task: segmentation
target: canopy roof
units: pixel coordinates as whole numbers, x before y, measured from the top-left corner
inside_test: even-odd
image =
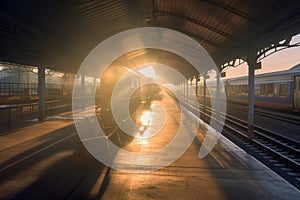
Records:
[[[233,59],[245,56],[249,50],[257,50],[274,43],[300,33],[300,0],[286,0],[249,0],[245,1],[231,0],[98,0],[81,1],[77,0],[47,0],[39,1],[29,0],[25,1],[19,0],[3,0],[0,4],[0,40],[1,44],[0,55],[0,60],[24,64],[49,67],[69,72],[76,72],[86,55],[98,44],[113,35],[133,28],[149,26],[163,27],[179,31],[193,38],[201,44],[212,57],[218,66]],[[170,66],[178,69],[184,67],[171,61]],[[186,76],[190,75],[186,69]]]

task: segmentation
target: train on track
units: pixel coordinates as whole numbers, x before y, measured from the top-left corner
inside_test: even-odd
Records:
[[[255,105],[259,107],[276,109],[281,110],[286,110],[300,112],[300,63],[290,69],[282,71],[263,74],[255,76]],[[239,104],[248,104],[248,76],[243,77],[224,79],[223,81],[224,87],[222,91],[226,93],[226,101],[230,103]],[[210,95],[210,93],[214,94],[216,90],[215,80],[209,80],[208,78],[207,82],[213,82],[210,87],[206,94],[206,101],[208,106],[210,105],[210,101],[214,99],[215,95]],[[198,83],[198,93],[199,103],[203,102],[203,81]],[[195,91],[195,84],[193,88]]]
[[[291,110],[300,111],[300,63],[290,69],[284,71],[269,73],[258,75],[255,78],[255,105],[258,106],[278,109],[285,110]],[[247,104],[248,100],[248,77],[241,77],[239,78],[234,78],[225,80],[225,88],[227,96],[227,101],[237,103]]]

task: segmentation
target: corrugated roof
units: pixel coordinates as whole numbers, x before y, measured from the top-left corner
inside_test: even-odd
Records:
[[[113,35],[136,27],[151,26],[165,27],[179,31],[190,36],[199,42],[212,56],[219,65],[233,58],[243,56],[248,49],[261,48],[275,41],[281,40],[289,35],[294,35],[300,32],[300,2],[296,0],[287,1],[283,0],[266,0],[262,1],[256,0],[247,1],[231,0],[112,0],[90,0],[86,1],[74,0],[61,1],[57,0],[34,1],[30,0],[25,1],[9,0],[0,2],[0,41],[2,45],[0,52],[0,60],[36,65],[54,66],[62,70],[76,72],[84,57],[100,42]]]

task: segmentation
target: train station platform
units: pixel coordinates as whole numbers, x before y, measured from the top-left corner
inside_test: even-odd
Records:
[[[208,126],[199,120],[200,126],[192,143],[179,159],[169,165],[158,170],[149,171],[156,159],[144,159],[136,160],[130,159],[122,154],[116,154],[114,166],[123,165],[125,171],[112,169],[108,183],[101,199],[217,199],[299,199],[300,191],[227,139],[221,135],[213,149],[206,157],[200,159],[198,155],[200,147],[203,142]],[[61,116],[23,128],[11,133],[0,136],[0,167],[0,199],[99,199],[100,182],[105,172],[96,160],[90,157],[82,166],[72,163],[72,156],[78,145],[78,138],[71,118]],[[162,106],[169,111],[163,115],[160,109],[151,108],[153,118],[151,124],[143,134],[162,121],[162,116],[168,119],[159,133],[149,138],[136,136],[130,143],[123,147],[125,150],[139,154],[152,152],[165,146],[172,139],[182,118],[190,119],[192,114],[180,116],[176,108],[174,99],[163,92],[161,100],[153,100],[153,104]],[[189,123],[183,123],[183,132],[188,133],[192,127]],[[168,155],[160,155],[160,159],[168,159]],[[186,138],[183,134],[180,138],[184,144]],[[138,114],[134,116],[142,117]]]

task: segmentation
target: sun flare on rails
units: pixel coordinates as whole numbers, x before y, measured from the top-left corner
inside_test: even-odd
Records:
[[[141,117],[140,116],[140,121],[142,126],[146,126],[146,127],[150,126],[152,121],[151,112],[149,111],[144,111]]]
[[[151,113],[152,115],[151,111],[143,111],[143,112],[140,118],[140,125],[139,130],[136,137],[139,141],[140,139],[140,144],[148,144],[148,143],[147,139],[152,136],[151,135],[150,127],[152,123],[152,118]]]

